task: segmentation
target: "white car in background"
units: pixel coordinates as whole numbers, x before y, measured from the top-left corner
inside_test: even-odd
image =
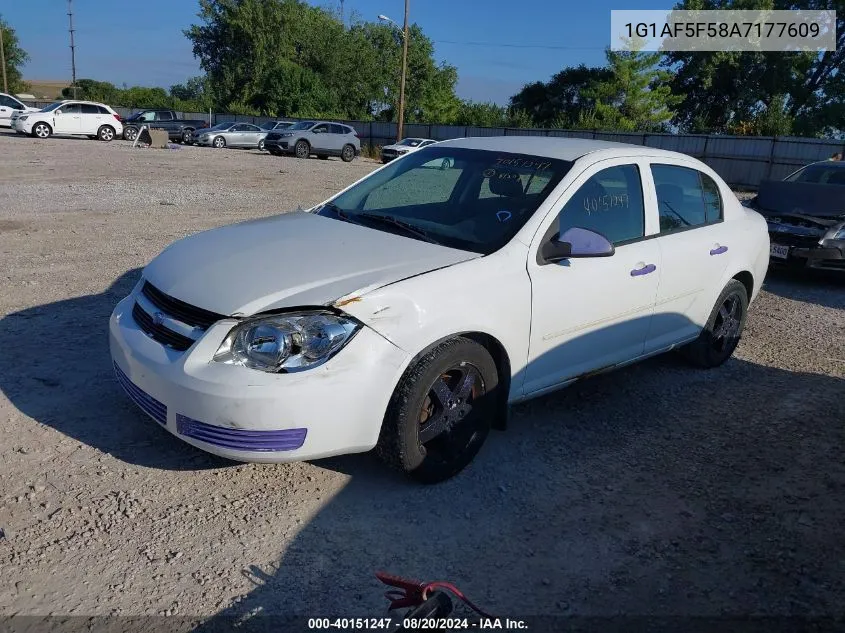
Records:
[[[107,105],[89,101],[65,100],[51,104],[39,111],[22,115],[15,120],[14,130],[40,138],[47,138],[54,134],[65,135],[81,135],[109,142],[123,134],[123,126],[119,115]]]
[[[405,138],[400,142],[395,144],[383,146],[381,152],[382,163],[386,163],[393,159],[436,143],[437,141],[431,139],[417,138]]]
[[[35,112],[39,109],[27,106],[14,96],[4,93],[0,93],[0,127],[12,127],[12,118],[17,114],[22,113]]]
[[[110,349],[117,380],[137,405],[167,431],[194,446],[235,460],[269,462],[306,460],[373,449],[390,465],[428,484],[451,477],[471,462],[492,428],[504,428],[509,404],[539,396],[586,377],[678,348],[696,365],[712,369],[729,359],[740,340],[748,308],[763,284],[770,258],[766,220],[741,204],[723,180],[703,162],[682,154],[646,147],[581,139],[506,136],[449,140],[422,149],[375,171],[317,207],[202,232],[171,244],[146,267],[131,294],[117,305],[110,319]]]

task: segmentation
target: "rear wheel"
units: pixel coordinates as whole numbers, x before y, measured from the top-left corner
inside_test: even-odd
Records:
[[[307,159],[310,154],[310,146],[306,140],[300,140],[296,142],[294,149],[296,157],[302,159]]]
[[[343,147],[341,154],[341,157],[344,162],[350,162],[354,159],[355,155],[355,148],[351,145],[348,144]]]
[[[192,129],[186,129],[182,131],[182,136],[181,140],[183,144],[193,144],[194,130]]]
[[[213,147],[220,149],[221,148],[225,148],[226,146],[226,142],[224,138],[220,136],[216,137],[215,137],[212,143]]]
[[[125,140],[129,141],[133,141],[137,138],[138,134],[138,129],[133,127],[128,127],[124,129],[124,133],[123,135]]]
[[[708,368],[718,367],[730,358],[738,344],[745,324],[748,305],[748,296],[745,286],[733,278],[726,286],[720,295],[707,322],[698,339],[681,349],[682,354],[691,362],[701,367]]]
[[[104,125],[99,128],[97,136],[101,141],[108,142],[112,141],[116,135],[115,129],[108,125]]]
[[[497,408],[498,373],[493,359],[484,347],[466,338],[458,337],[439,344],[421,357],[405,374],[394,392],[387,410],[377,446],[377,453],[387,464],[422,483],[436,483],[452,477],[468,465],[479,451],[487,436]]]
[[[263,139],[258,142],[258,146],[257,147],[259,151],[264,151],[265,149],[265,142]]]
[[[45,139],[52,135],[53,132],[51,127],[47,123],[39,122],[33,127],[32,131],[32,135],[38,138]]]

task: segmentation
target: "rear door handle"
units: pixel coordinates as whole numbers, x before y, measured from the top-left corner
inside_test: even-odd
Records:
[[[652,264],[644,265],[631,271],[630,274],[632,276],[640,276],[650,274],[656,270],[656,265]]]
[[[719,255],[724,253],[728,251],[728,247],[726,246],[717,246],[717,247],[709,251],[711,256],[715,255]]]

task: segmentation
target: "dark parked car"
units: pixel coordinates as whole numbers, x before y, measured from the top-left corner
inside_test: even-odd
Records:
[[[756,210],[766,218],[770,235],[772,263],[811,268],[845,271],[845,161],[823,161],[808,165],[791,174],[781,181],[767,180],[762,182],[757,196],[745,204]]]
[[[203,120],[193,120],[179,119],[173,110],[155,109],[157,110],[144,110],[134,114],[124,120],[124,136],[126,140],[134,141],[141,127],[145,125],[149,128],[163,129],[168,132],[170,140],[179,141],[188,143],[192,142],[195,131],[208,126],[207,122]]]

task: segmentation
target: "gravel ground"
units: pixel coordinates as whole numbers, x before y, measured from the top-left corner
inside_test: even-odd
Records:
[[[131,149],[127,143],[61,139],[37,140],[0,133],[0,254],[4,289],[0,297],[0,615],[31,614],[242,616],[253,612],[318,615],[382,615],[386,603],[372,573],[379,568],[416,578],[452,580],[480,605],[497,614],[842,615],[845,602],[845,464],[845,281],[773,273],[750,315],[746,334],[733,360],[714,372],[691,369],[673,357],[659,358],[514,408],[511,430],[493,434],[473,465],[454,480],[432,488],[415,487],[388,473],[368,454],[293,465],[236,465],[205,454],[165,434],[128,402],[112,378],[106,338],[107,317],[138,277],[139,269],[172,240],[200,230],[316,202],[374,168],[372,161],[301,161],[248,151],[184,148],[178,151]]]

